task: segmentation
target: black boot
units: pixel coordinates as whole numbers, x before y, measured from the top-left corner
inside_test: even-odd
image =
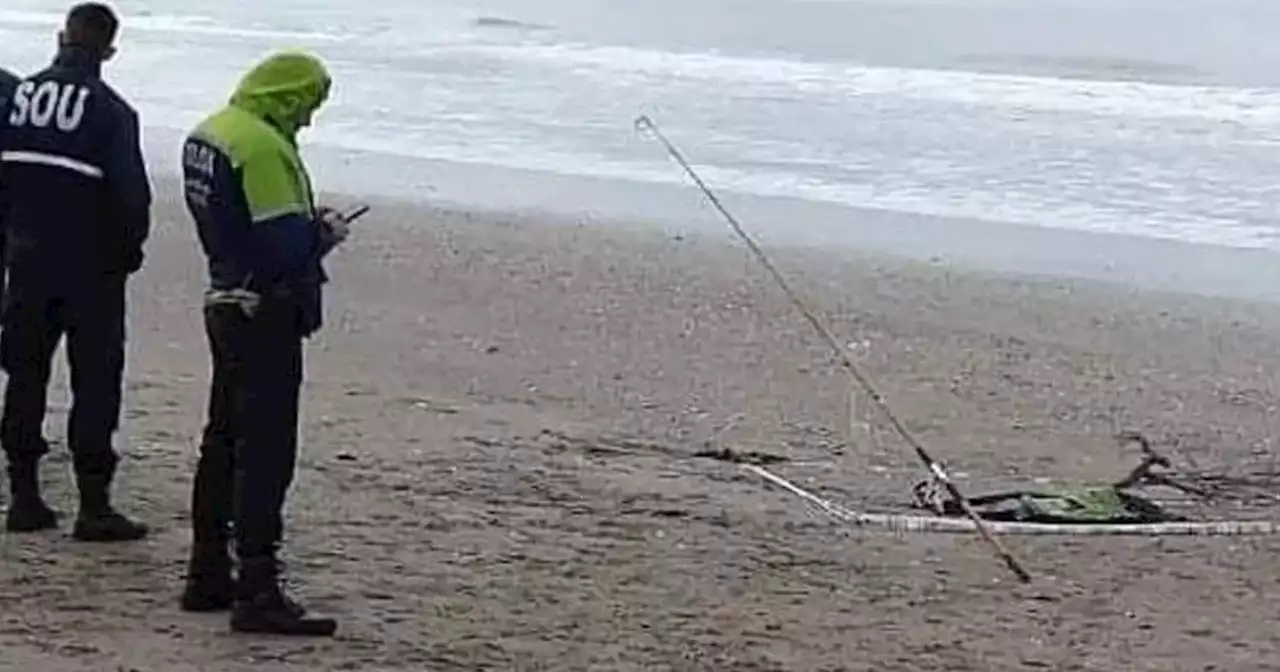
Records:
[[[232,575],[230,559],[226,542],[219,543],[197,542],[193,547],[181,601],[182,610],[190,612],[215,612],[230,609],[234,602],[235,586]]]
[[[57,528],[59,515],[44,502],[41,495],[38,478],[38,463],[29,465],[11,465],[9,471],[12,501],[6,517],[6,530],[15,533],[27,533]]]
[[[75,523],[72,536],[78,541],[93,542],[120,542],[140,540],[149,534],[149,528],[144,524],[131,520],[118,512],[111,506],[109,495],[109,478],[93,477],[81,477],[79,485],[81,502],[79,514]]]
[[[236,601],[232,611],[230,626],[233,632],[321,637],[334,636],[338,624],[334,619],[309,616],[304,608],[284,593],[279,581],[277,564],[275,560],[252,559],[242,560]]]

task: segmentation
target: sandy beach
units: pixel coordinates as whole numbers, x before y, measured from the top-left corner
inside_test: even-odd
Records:
[[[269,640],[230,636],[225,616],[188,616],[176,608],[188,537],[185,515],[209,368],[198,308],[204,273],[192,231],[179,206],[161,203],[146,265],[133,284],[119,504],[160,529],[145,543],[107,548],[74,544],[63,531],[30,537],[0,536],[0,668],[19,670],[912,670],[1280,670],[1280,625],[1278,544],[1271,538],[1160,539],[1004,538],[1036,578],[1020,587],[976,538],[847,529],[731,464],[693,457],[709,444],[776,455],[775,472],[862,511],[903,511],[922,471],[902,443],[883,430],[866,437],[847,433],[847,383],[827,350],[740,244],[648,230],[381,203],[331,262],[326,329],[309,345],[301,464],[291,504],[287,555],[292,585],[310,606],[342,619],[334,641]],[[1136,462],[1111,437],[1119,429],[1144,430],[1176,457],[1209,466],[1256,461],[1271,450],[1280,326],[1273,305],[1145,292],[1117,286],[996,275],[840,251],[791,249],[774,253],[777,263],[847,341],[868,343],[863,365],[905,421],[971,492],[1052,481],[1112,481]],[[58,445],[44,472],[54,506],[74,514],[69,462],[61,443],[66,415],[65,367],[60,359],[48,428]]]

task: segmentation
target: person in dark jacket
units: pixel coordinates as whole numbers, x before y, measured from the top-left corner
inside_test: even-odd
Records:
[[[206,423],[192,495],[193,544],[181,606],[188,611],[231,610],[231,629],[238,632],[330,636],[337,630],[335,620],[311,616],[282,591],[277,553],[283,534],[283,509],[296,465],[300,388],[303,376],[302,342],[321,327],[321,285],[327,281],[321,260],[348,235],[347,222],[331,210],[316,206],[309,177],[297,149],[296,136],[328,97],[331,81],[324,64],[306,53],[282,52],[267,58],[244,75],[227,105],[201,122],[186,139],[182,153],[186,203],[208,262],[209,285],[204,300],[204,317],[213,368]],[[233,542],[239,571],[233,581],[230,546]]]
[[[60,46],[52,65],[17,84],[0,141],[0,169],[3,173],[8,286],[3,305],[0,362],[8,375],[0,426],[0,442],[6,454],[13,498],[5,523],[11,532],[31,532],[56,527],[58,515],[42,500],[38,480],[38,462],[49,450],[42,431],[52,356],[66,334],[73,399],[67,435],[81,500],[72,537],[84,541],[128,541],[145,537],[149,528],[116,512],[109,499],[119,456],[112,445],[120,414],[124,360],[126,282],[140,268],[150,225],[151,188],[141,152],[138,115],[101,77],[102,64],[114,54],[118,20],[111,9],[95,2],[73,6],[59,35]]]

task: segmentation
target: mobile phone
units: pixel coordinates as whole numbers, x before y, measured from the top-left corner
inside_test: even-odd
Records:
[[[366,204],[361,204],[342,214],[343,220],[349,224],[353,222],[364,215],[370,210],[370,206]]]

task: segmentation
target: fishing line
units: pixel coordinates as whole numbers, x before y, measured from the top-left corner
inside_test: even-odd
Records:
[[[790,286],[762,249],[721,202],[719,198],[701,178],[677,148],[665,136],[654,121],[647,116],[640,116],[635,121],[635,128],[641,132],[648,132],[662,144],[668,153],[683,169],[775,280],[790,300],[801,312],[835,354],[844,369],[866,394],[931,473],[958,503],[967,517],[973,522],[974,528],[1010,570],[1025,584],[1032,578],[1022,565],[991,532],[988,524],[979,517],[942,467],[914,437],[897,417],[879,391],[861,372],[827,326]]]

